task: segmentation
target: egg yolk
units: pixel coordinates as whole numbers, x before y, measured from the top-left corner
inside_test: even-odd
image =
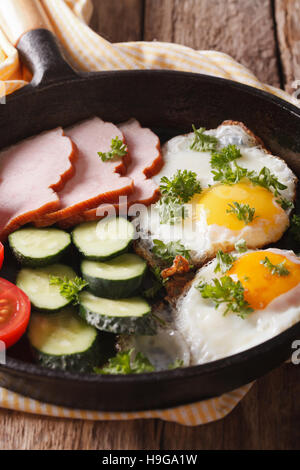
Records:
[[[226,274],[229,275],[235,274],[245,289],[244,297],[254,310],[264,309],[273,299],[289,291],[300,283],[300,264],[295,263],[288,258],[280,254],[274,253],[267,251],[258,251],[243,255],[235,261],[232,267]],[[290,272],[286,275],[272,274],[270,269],[260,262],[267,257],[273,265],[277,265],[285,261],[284,267]]]
[[[255,212],[253,220],[248,225],[252,226],[260,223],[263,218],[264,222],[264,229],[267,234],[276,224],[276,215],[285,214],[283,209],[276,203],[273,193],[265,188],[260,186],[256,186],[249,182],[241,182],[233,185],[217,185],[209,188],[199,195],[194,196],[192,203],[196,205],[196,219],[199,220],[201,216],[201,211],[204,207],[206,213],[207,225],[215,224],[236,231],[243,229],[245,226],[245,220],[239,220],[236,214],[227,211],[231,209],[229,204],[233,205],[234,201],[240,204],[248,204],[250,208],[254,208]]]

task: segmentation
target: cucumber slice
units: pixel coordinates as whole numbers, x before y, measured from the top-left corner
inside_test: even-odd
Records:
[[[28,337],[37,361],[44,366],[53,369],[60,369],[78,372],[85,372],[92,371],[94,366],[98,365],[101,358],[99,340],[97,330],[93,327],[87,324],[79,317],[76,314],[72,308],[67,308],[56,314],[50,316],[34,312],[31,317],[28,332]]]
[[[100,262],[85,260],[82,262],[81,267],[82,274],[85,280],[89,283],[89,287],[92,293],[100,297],[115,298],[129,297],[140,288],[147,266],[146,262],[140,257],[134,254],[129,254],[127,253],[105,262]]]
[[[50,266],[42,268],[23,268],[18,274],[16,282],[16,285],[26,293],[34,307],[39,310],[51,313],[59,310],[68,305],[71,302],[60,294],[60,287],[55,285],[50,285],[50,276],[57,276],[61,278],[66,278],[73,279],[76,277],[76,273],[70,267],[60,264],[55,264]]]
[[[26,266],[37,267],[45,266],[53,263],[59,260],[71,243],[71,239],[70,234],[61,230],[54,228],[42,229],[30,227],[18,230],[8,236],[9,244],[15,256],[19,262]]]
[[[92,260],[100,261],[109,259],[122,253],[127,251],[134,237],[135,230],[133,224],[126,219],[121,217],[115,218],[104,219],[99,222],[90,222],[82,224],[76,227],[72,233],[73,242],[81,254],[87,259]]]
[[[80,307],[79,314],[86,320],[88,324],[95,326],[97,329],[119,334],[125,333],[130,334],[148,335],[155,334],[156,330],[156,324],[151,314],[151,307],[142,297],[135,297],[119,300],[114,300],[97,297],[88,291],[84,291],[79,295],[80,303]]]

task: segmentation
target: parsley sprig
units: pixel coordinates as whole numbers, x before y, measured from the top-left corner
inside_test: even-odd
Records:
[[[158,210],[160,223],[163,224],[168,224],[173,225],[178,222],[186,218],[188,214],[188,211],[186,207],[182,205],[180,201],[175,197],[164,196],[156,203],[155,208]]]
[[[283,210],[287,211],[288,210],[293,210],[294,208],[294,203],[283,197],[279,197],[281,198],[276,199],[276,202],[281,206]]]
[[[254,217],[255,213],[255,208],[251,208],[248,204],[239,203],[235,201],[233,204],[228,204],[230,208],[225,212],[234,214],[239,219],[237,220],[243,221],[247,225],[253,221],[254,219],[258,217],[259,216]]]
[[[215,304],[215,308],[218,308],[220,305],[225,304],[224,316],[230,312],[235,313],[244,320],[253,310],[244,297],[244,289],[240,281],[235,282],[231,277],[224,275],[220,279],[216,278],[212,280],[213,284],[203,283],[198,284],[196,287],[200,292],[203,298],[212,300]]]
[[[153,299],[165,286],[168,281],[168,278],[162,278],[160,268],[156,266],[156,267],[150,269],[153,276],[154,277],[153,282],[151,287],[143,291],[143,296],[149,299]]]
[[[160,190],[163,195],[170,197],[174,197],[180,200],[181,203],[186,203],[190,201],[194,194],[198,194],[202,191],[200,182],[197,179],[197,175],[195,172],[186,170],[178,170],[174,176],[170,179],[165,176],[161,178],[160,185]]]
[[[56,285],[60,287],[60,294],[64,297],[74,305],[77,305],[79,302],[79,294],[88,284],[86,281],[79,277],[75,277],[74,279],[70,279],[66,277],[62,278],[55,276],[50,276],[50,285]]]
[[[291,223],[290,232],[296,242],[300,243],[300,215],[294,214],[291,220]]]
[[[266,267],[268,269],[269,269],[272,275],[285,276],[289,275],[290,273],[290,271],[285,267],[286,261],[287,260],[285,260],[278,264],[277,265],[272,263],[268,257],[266,255],[265,259],[260,261],[260,263]]]
[[[111,142],[111,150],[107,152],[98,152],[98,154],[102,161],[105,162],[111,160],[112,160],[117,157],[122,157],[126,155],[127,155],[128,151],[126,145],[120,140],[118,136],[116,136]]]
[[[162,241],[154,238],[153,242],[154,246],[153,245],[152,251],[154,254],[168,263],[172,263],[172,262],[177,255],[180,255],[189,260],[190,258],[190,251],[185,248],[183,244],[179,241],[172,241],[168,243],[165,243]]]
[[[233,264],[236,259],[236,257],[235,257],[229,253],[225,253],[221,250],[219,250],[216,255],[216,258],[217,264],[214,270],[215,273],[219,272],[224,273],[228,271],[232,266]]]
[[[294,208],[293,202],[281,196],[280,191],[284,190],[288,187],[281,183],[271,172],[267,167],[263,167],[257,175],[255,171],[251,171],[238,165],[237,160],[242,157],[240,150],[234,145],[229,145],[218,151],[212,151],[211,161],[212,173],[214,176],[214,181],[224,184],[228,184],[230,185],[235,184],[246,178],[256,185],[259,185],[275,193],[273,194],[278,197],[277,201],[285,211]]]
[[[188,170],[178,170],[171,180],[167,177],[161,177],[160,190],[162,194],[161,199],[157,202],[155,207],[159,212],[160,224],[169,224],[173,225],[183,219],[188,215],[187,208],[183,205],[186,203],[196,194],[201,193],[201,187],[200,183],[197,179],[196,173]]]
[[[238,240],[235,244],[235,250],[239,253],[243,253],[247,251],[247,245],[245,240],[243,239]]]
[[[270,171],[267,167],[263,167],[258,175],[259,176],[252,176],[250,179],[253,184],[259,185],[269,190],[272,188],[275,195],[275,196],[279,196],[281,194],[278,192],[287,188],[287,186],[279,182],[279,181]]]
[[[133,358],[134,348],[122,352],[118,352],[116,356],[109,359],[107,364],[101,368],[94,368],[94,373],[104,375],[115,374],[136,374],[149,372],[153,372],[155,369],[147,357],[140,352],[138,352]]]
[[[207,130],[203,127],[197,129],[193,124],[192,127],[194,134],[194,139],[191,145],[190,144],[190,149],[194,150],[195,151],[202,152],[214,150],[216,149],[218,143],[218,139],[216,137],[203,133]]]

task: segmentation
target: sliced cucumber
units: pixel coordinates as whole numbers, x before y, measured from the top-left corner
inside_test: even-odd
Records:
[[[90,371],[101,362],[101,358],[99,340],[97,330],[93,327],[86,324],[71,308],[67,308],[58,313],[50,316],[34,312],[31,317],[28,332],[28,337],[36,358],[39,363],[44,366],[53,369],[60,369],[79,372],[86,372]]]
[[[109,259],[122,253],[127,251],[134,237],[134,232],[135,230],[133,224],[126,219],[121,217],[115,218],[104,219],[99,222],[88,222],[80,225],[75,228],[72,234],[72,238],[75,245],[81,254],[87,259],[100,261]]]
[[[138,290],[141,285],[147,266],[146,262],[140,257],[134,254],[127,253],[105,262],[100,262],[85,260],[82,262],[81,267],[82,274],[85,280],[89,283],[89,287],[92,292],[99,297],[116,298],[129,297]]]
[[[76,273],[70,267],[60,264],[55,264],[50,266],[42,268],[23,268],[18,274],[16,282],[16,285],[27,294],[33,306],[34,307],[39,310],[51,313],[59,310],[68,305],[71,302],[60,294],[60,287],[56,285],[50,285],[50,276],[57,276],[61,278],[65,278],[73,279],[76,277]]]
[[[151,307],[142,297],[135,297],[119,300],[114,300],[97,297],[88,291],[85,291],[80,294],[80,308],[79,313],[88,323],[100,330],[121,334],[121,333],[147,335],[155,334],[156,330],[156,325],[151,313]]]
[[[49,265],[59,260],[59,259],[70,245],[71,243],[71,239],[70,234],[61,230],[54,228],[41,229],[32,227],[28,227],[19,230],[9,235],[8,240],[11,248],[18,261],[27,266],[37,267]]]

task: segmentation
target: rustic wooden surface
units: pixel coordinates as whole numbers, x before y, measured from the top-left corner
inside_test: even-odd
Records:
[[[94,422],[48,418],[1,410],[0,415],[0,449],[146,449],[150,450],[165,449],[298,449],[300,441],[300,367],[289,364],[283,366],[257,381],[246,397],[227,418],[218,422],[194,428],[153,420],[125,422]],[[261,80],[290,90],[292,81],[300,78],[300,0],[169,0],[94,0],[95,8],[92,23],[94,29],[111,41],[152,40],[173,41],[201,49],[213,48],[226,52],[250,68]]]

